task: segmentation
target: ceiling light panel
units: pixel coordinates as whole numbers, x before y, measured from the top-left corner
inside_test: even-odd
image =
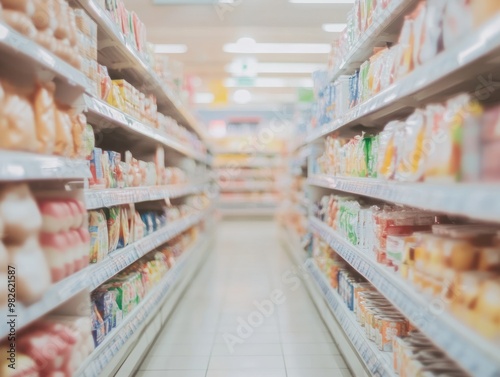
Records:
[[[154,52],[160,54],[178,54],[187,52],[187,46],[183,44],[156,44],[154,47]]]
[[[315,43],[249,43],[246,40],[243,44],[241,40],[236,43],[225,44],[223,47],[224,52],[240,54],[328,54],[331,49],[331,45],[327,44]]]
[[[326,32],[338,33],[343,31],[346,27],[348,25],[344,23],[327,23],[329,24],[324,24],[322,25],[322,29]]]
[[[353,4],[355,0],[289,0],[290,3],[311,4]]]

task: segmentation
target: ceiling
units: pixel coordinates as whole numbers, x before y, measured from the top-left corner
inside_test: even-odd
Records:
[[[327,53],[317,54],[260,54],[256,55],[225,53],[222,46],[227,43],[235,43],[239,38],[249,37],[260,43],[331,43],[339,34],[322,31],[322,23],[342,23],[346,21],[348,11],[352,8],[352,4],[299,4],[291,3],[286,0],[236,0],[232,3],[224,3],[229,0],[220,0],[208,5],[154,5],[152,0],[124,0],[127,8],[136,12],[147,27],[148,39],[154,44],[186,44],[188,49],[186,53],[170,55],[183,63],[185,73],[199,78],[197,91],[206,92],[213,90],[214,80],[223,80],[231,76],[224,68],[235,59],[253,57],[260,63],[272,62],[285,63],[313,63],[326,64],[328,57]],[[289,102],[296,97],[297,88],[251,88],[253,103]],[[293,74],[263,73],[257,77],[310,78],[310,73]],[[239,88],[228,88],[229,103],[232,93]]]

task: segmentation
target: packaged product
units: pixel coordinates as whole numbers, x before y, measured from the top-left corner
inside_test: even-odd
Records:
[[[422,110],[416,110],[407,120],[404,127],[401,131],[405,137],[401,140],[402,144],[398,149],[398,164],[395,176],[396,180],[407,181],[419,181],[423,176],[425,171],[426,153],[424,149],[424,143],[428,142],[429,134],[426,124],[425,112]]]
[[[71,117],[69,113],[69,108],[61,106],[56,106],[55,116],[56,116],[55,128],[56,132],[54,153],[61,156],[70,157],[74,156],[74,150],[72,134],[73,125]]]
[[[393,75],[395,81],[401,79],[413,70],[413,56],[414,50],[413,27],[414,20],[410,16],[406,16],[400,35],[398,43],[395,47],[395,62],[394,67],[395,71]]]
[[[52,154],[55,147],[55,136],[56,132],[55,127],[55,111],[56,111],[54,99],[55,86],[51,83],[47,83],[45,84],[38,84],[34,96],[34,107],[36,126],[37,136],[39,148],[38,152],[44,154]]]
[[[106,185],[104,177],[102,157],[102,149],[98,148],[94,148],[91,155],[90,164],[90,169],[92,176],[90,180],[90,185],[95,186],[106,187]]]
[[[103,318],[99,312],[95,303],[92,303],[91,308],[92,333],[94,341],[95,347],[98,347],[103,341],[106,334],[106,330]]]
[[[498,1],[492,0],[471,0],[470,5],[472,12],[473,20],[473,24],[476,28],[480,26],[487,21],[497,15],[500,11],[500,5]]]
[[[90,263],[96,263],[104,258],[108,253],[109,248],[108,233],[106,218],[105,214],[103,210],[98,210],[96,211],[89,211],[89,222],[90,244]]]
[[[40,299],[51,284],[51,277],[48,265],[38,240],[38,235],[34,234],[29,237],[19,244],[7,245],[9,257],[9,265],[18,266],[24,266],[16,270],[16,299],[26,305],[32,304]]]
[[[114,184],[113,181],[113,177],[111,172],[111,168],[110,164],[111,164],[109,152],[107,151],[102,151],[101,162],[101,166],[104,180],[106,189],[107,188],[112,188]]]
[[[111,252],[117,249],[118,244],[119,240],[120,230],[120,207],[116,206],[117,207],[110,207],[105,209],[104,211],[106,215],[107,226],[108,230],[108,252]]]
[[[8,9],[4,9],[2,12],[2,18],[5,22],[7,24],[15,30],[30,39],[34,39],[37,33],[37,31],[31,20],[31,16],[28,14],[20,11]],[[31,1],[29,4],[33,4]]]
[[[457,0],[455,1],[444,1],[446,4],[444,11],[442,24],[444,49],[452,48],[459,40],[470,33],[473,29],[473,15],[471,7],[471,0]]]
[[[120,215],[120,230],[118,244],[118,248],[122,248],[128,245],[129,244],[130,236],[130,231],[129,210],[130,209],[125,206],[121,206],[123,207],[119,207]]]
[[[0,186],[0,223],[2,223],[3,241],[7,244],[18,244],[22,243],[28,238],[37,235],[42,225],[42,218],[36,202],[27,184],[7,184]]]
[[[28,151],[33,152],[38,151],[40,147],[37,137],[36,120],[35,115],[26,90],[17,88],[4,81],[0,82],[0,133],[2,136],[0,139],[0,148],[4,149]]]
[[[379,135],[379,144],[378,163],[377,176],[381,178],[391,179],[394,176],[396,168],[396,160],[397,156],[395,138],[395,134],[397,129],[401,126],[401,122],[397,121],[393,121],[389,123]]]

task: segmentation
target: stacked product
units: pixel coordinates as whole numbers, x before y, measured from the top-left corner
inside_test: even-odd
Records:
[[[175,238],[165,245],[150,253],[92,292],[92,331],[95,347],[99,346],[107,335],[115,328],[136,308],[149,292],[153,290],[158,285],[169,269],[173,267],[177,258],[193,243],[197,234],[191,230]]]
[[[26,305],[30,305],[41,299],[50,285],[70,275],[86,266],[88,262],[87,252],[90,238],[86,228],[85,215],[85,207],[81,201],[74,199],[54,199],[50,197],[40,196],[37,202],[28,184],[5,184],[0,187],[0,253],[2,262],[0,274],[7,276],[7,266],[24,266],[16,271],[16,301]],[[0,307],[7,306],[7,285],[5,293],[0,300]],[[58,196],[54,192],[51,197]]]
[[[180,169],[175,167],[165,167],[164,148],[158,147],[156,153],[154,162],[147,162],[135,159],[129,150],[123,154],[124,160],[120,153],[112,151],[104,151],[99,148],[93,148],[89,158],[92,177],[89,182],[91,187],[96,188],[118,188],[135,187],[158,186],[178,184],[182,184],[187,182],[186,173]]]
[[[81,69],[81,60],[79,52],[88,49],[88,40],[79,38],[77,31],[76,16],[73,10],[68,4],[66,0],[50,0],[46,1],[36,0],[28,0],[24,1],[12,0],[1,0],[0,4],[4,9],[0,15],[0,19],[2,20],[14,29],[28,38],[33,40],[76,68]]]
[[[0,80],[0,132],[3,136],[0,140],[0,148],[5,149],[57,155],[67,157],[84,158],[84,135],[87,119],[81,114],[73,116],[70,108],[55,101],[54,94],[56,89],[54,84],[38,82],[34,87],[18,87],[5,80]]]
[[[365,338],[376,344],[377,348],[383,352],[393,352],[394,370],[398,375],[407,377],[426,376],[432,377],[443,376],[466,376],[462,371],[425,337],[415,329],[409,321],[382,295],[368,282],[349,266],[338,254],[319,238],[314,237],[313,255],[317,265],[329,280],[331,287],[337,291],[341,300],[354,315],[358,323],[364,330]]]
[[[498,3],[492,0],[486,1],[478,0],[470,1],[462,0],[451,2],[444,0],[434,0],[432,1],[421,1],[413,12],[406,16],[399,38],[399,42],[388,48],[377,48],[371,58],[362,64],[358,71],[350,76],[342,76],[333,83],[327,83],[327,75],[319,79],[323,92],[320,97],[326,100],[320,101],[319,106],[323,108],[322,112],[331,113],[324,119],[317,118],[315,122],[320,126],[332,120],[339,119],[350,109],[364,102],[407,75],[420,66],[429,62],[440,52],[451,48],[462,38],[470,32],[483,24],[500,10]],[[373,20],[373,14],[377,15],[378,10],[383,11],[388,2],[378,2],[373,10],[371,0],[362,0],[357,2],[348,27],[344,32],[344,37],[339,40],[339,45],[334,50],[333,67],[339,67],[346,52],[355,42],[359,36]]]
[[[329,175],[349,177],[375,177],[385,179],[403,181],[497,181],[500,177],[500,171],[492,161],[496,160],[498,139],[496,130],[500,120],[500,106],[485,109],[468,95],[462,94],[447,101],[444,105],[432,104],[423,109],[418,109],[404,121],[391,121],[378,136],[361,135],[350,139],[333,136],[326,137],[325,152],[317,161],[317,172]]]
[[[93,351],[94,347],[90,330],[90,317],[78,317],[49,315],[31,326],[18,337],[14,346],[15,354],[14,361],[3,358],[0,367],[4,376],[25,376],[36,377],[53,376],[72,377],[88,355]],[[11,350],[12,345],[1,345],[0,350],[8,355]],[[15,372],[10,371],[15,368]]]
[[[96,263],[105,258],[109,253],[122,248],[151,234],[159,230],[168,224],[196,213],[208,207],[207,198],[203,196],[195,196],[189,198],[188,203],[177,207],[169,207],[156,211],[135,210],[135,206],[131,204],[90,211],[89,212],[90,252],[90,263]]]
[[[344,238],[367,253],[372,254],[376,261],[398,271],[400,275],[425,293],[444,300],[453,314],[474,328],[484,336],[493,339],[500,337],[500,305],[500,227],[481,224],[468,223],[463,225],[449,224],[449,219],[424,211],[389,205],[379,206],[349,198],[344,198],[332,195],[323,198],[319,204],[317,215]]]

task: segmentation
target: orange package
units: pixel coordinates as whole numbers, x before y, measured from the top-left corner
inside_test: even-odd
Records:
[[[54,152],[56,135],[56,130],[55,126],[56,120],[56,109],[54,99],[55,85],[52,83],[47,83],[43,84],[38,84],[34,97],[34,107],[36,123],[36,133],[39,144],[39,148],[38,152],[45,154],[51,154]]]

